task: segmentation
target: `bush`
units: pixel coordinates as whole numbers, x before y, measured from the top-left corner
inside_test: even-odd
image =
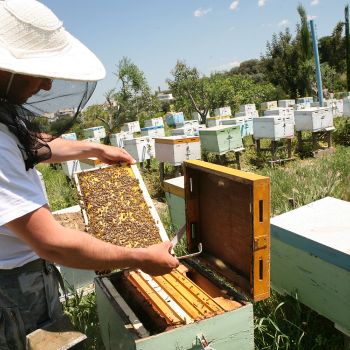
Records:
[[[335,120],[335,124],[336,130],[334,131],[333,138],[334,142],[339,145],[350,146],[350,118],[349,118],[343,117],[345,118],[336,118]]]

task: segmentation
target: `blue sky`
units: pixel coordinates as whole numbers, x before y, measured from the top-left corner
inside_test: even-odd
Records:
[[[299,18],[296,9],[299,3],[303,4],[309,16],[315,20],[318,36],[330,35],[336,23],[344,18],[344,8],[347,2],[342,0],[183,0],[170,1],[163,0],[99,0],[42,0],[64,23],[65,28],[92,50],[104,64],[107,72],[106,78],[98,84],[90,103],[103,103],[104,93],[118,84],[113,74],[120,59],[124,56],[128,57],[143,71],[148,82],[153,90],[167,88],[166,79],[171,77],[171,72],[178,59],[185,60],[188,65],[195,66],[205,75],[213,71],[228,69],[247,59],[258,58],[265,52],[266,42],[270,40],[273,33],[277,33],[288,26],[293,34]]]

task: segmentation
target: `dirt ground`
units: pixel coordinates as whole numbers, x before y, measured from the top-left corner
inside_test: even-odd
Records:
[[[63,226],[67,228],[76,229],[76,230],[85,231],[85,225],[82,216],[81,212],[74,212],[76,213],[57,214],[53,214],[56,220]]]

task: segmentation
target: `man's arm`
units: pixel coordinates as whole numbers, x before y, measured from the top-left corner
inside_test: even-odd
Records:
[[[48,208],[45,206],[28,214],[14,220],[5,225],[20,237],[24,241],[29,244],[38,255],[43,258],[56,263],[71,267],[96,270],[105,270],[117,268],[139,268],[152,275],[159,275],[168,273],[179,265],[178,260],[172,256],[169,252],[172,246],[170,242],[165,242],[146,248],[126,248],[107,243],[95,238],[87,233],[66,228],[60,225],[53,217]]]
[[[125,162],[129,164],[134,164],[136,161],[123,149],[117,147],[100,144],[91,142],[77,141],[66,140],[61,138],[57,138],[52,141],[47,143],[51,149],[52,154],[50,159],[44,162],[51,163],[56,163],[65,161],[69,160],[82,159],[92,157],[96,157],[106,164],[113,164],[117,162]]]

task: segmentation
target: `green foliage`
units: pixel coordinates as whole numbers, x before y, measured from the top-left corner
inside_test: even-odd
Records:
[[[37,169],[42,173],[44,180],[46,189],[50,205],[52,211],[59,210],[67,207],[72,206],[77,204],[77,197],[74,189],[72,185],[66,177],[62,170],[60,165],[53,166],[46,164],[38,164]]]
[[[347,146],[350,146],[350,118],[348,118],[344,117],[344,118],[340,117],[335,119],[335,128],[336,128],[334,132],[333,139],[336,144]]]
[[[81,292],[73,291],[68,301],[64,306],[64,310],[65,314],[69,317],[74,326],[81,332],[87,335],[87,339],[79,349],[84,349],[88,350],[95,349],[104,349],[100,332],[98,319],[96,307],[96,297],[95,293],[85,295]]]
[[[286,350],[290,349],[305,350],[342,349],[342,345],[343,341],[341,333],[334,330],[334,324],[310,309],[298,302],[298,300],[288,296],[282,296],[272,291],[272,295],[269,299],[254,304],[255,334],[255,346],[257,350]]]
[[[233,111],[238,110],[240,104],[251,103],[259,104],[264,101],[272,99],[276,97],[276,90],[272,84],[266,83],[256,84],[253,79],[247,76],[227,73],[214,73],[210,77],[200,76],[196,68],[187,67],[183,62],[178,62],[173,71],[174,80],[168,80],[168,83],[171,88],[176,99],[176,109],[189,114],[193,111],[196,111],[202,115],[203,124],[206,119],[206,112],[209,110],[212,114],[214,109],[225,106],[230,106]]]

